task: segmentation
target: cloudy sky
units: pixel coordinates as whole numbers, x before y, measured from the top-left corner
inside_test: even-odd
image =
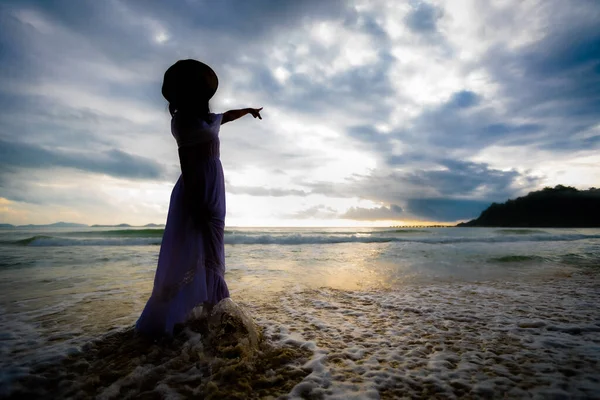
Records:
[[[220,89],[210,105],[215,113],[242,107],[264,107],[262,122],[248,116],[221,129],[221,156],[227,179],[228,225],[381,225],[423,222],[452,222],[476,217],[487,205],[558,183],[583,188],[600,185],[600,3],[596,0],[450,0],[446,1],[360,0],[207,0],[155,1],[150,0],[2,1],[0,12],[0,222],[17,224],[65,221],[88,223],[165,223],[170,192],[180,173],[176,144],[169,131],[169,114],[159,89],[164,71],[178,59],[195,58],[210,64],[220,77]]]

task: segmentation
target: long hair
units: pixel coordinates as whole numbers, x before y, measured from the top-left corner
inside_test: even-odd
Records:
[[[197,103],[177,105],[171,102],[168,105],[168,109],[171,117],[174,117],[176,113],[180,113],[180,115],[200,118],[208,122],[208,117],[210,113],[209,101],[205,99],[205,102],[201,103]]]
[[[196,60],[189,59],[187,60],[179,60],[165,72],[162,88],[162,94],[169,103],[168,109],[173,118],[176,114],[187,117],[201,118],[208,122],[210,112],[209,101],[216,91],[218,84],[218,79],[214,71],[207,65]]]

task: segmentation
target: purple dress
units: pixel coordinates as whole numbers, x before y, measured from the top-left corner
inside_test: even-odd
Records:
[[[161,245],[152,294],[136,324],[137,331],[150,336],[172,335],[174,325],[185,321],[193,308],[204,303],[215,304],[230,295],[224,278],[225,270],[224,235],[225,217],[226,212],[224,176],[219,154],[220,141],[218,136],[222,114],[210,114],[210,124],[198,119],[191,126],[187,120],[185,126],[179,121],[176,114],[172,121],[172,132],[178,143],[181,158],[181,151],[193,146],[194,157],[188,158],[192,160],[193,180],[185,181],[196,185],[196,195],[191,206],[203,210],[199,219],[194,220],[190,206],[190,201],[186,194],[190,189],[185,187],[183,175],[179,177],[171,195],[167,220]]]

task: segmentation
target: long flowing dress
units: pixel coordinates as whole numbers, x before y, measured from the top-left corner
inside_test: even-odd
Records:
[[[172,134],[177,141],[183,171],[185,161],[192,171],[190,179],[181,175],[172,191],[167,219],[160,250],[152,294],[136,324],[137,331],[150,336],[172,335],[174,325],[185,322],[193,308],[202,304],[215,304],[224,298],[229,297],[229,291],[224,279],[225,269],[224,237],[225,215],[226,211],[224,174],[220,160],[220,143],[218,135],[223,114],[210,114],[208,123],[197,118],[191,126],[188,121],[183,125],[175,113],[171,125]],[[193,147],[194,158],[182,159],[182,152]],[[195,196],[190,196],[192,188]]]

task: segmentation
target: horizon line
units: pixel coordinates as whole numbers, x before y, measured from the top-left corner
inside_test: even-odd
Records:
[[[419,224],[414,224],[394,225],[386,224],[369,226],[359,225],[350,226],[346,225],[303,225],[302,226],[292,225],[226,225],[226,228],[392,228],[415,227],[420,227],[445,226],[452,227],[461,221],[449,223],[439,222]],[[80,225],[83,227],[117,227],[121,226],[136,227],[144,227],[149,225],[166,226],[166,223],[152,223],[152,222],[140,225],[136,225],[127,223],[109,224],[90,224],[75,222],[56,221],[58,222],[36,224],[32,223],[26,224],[16,224],[0,222],[0,226],[5,225],[9,225],[15,227],[42,226],[61,225],[59,224],[72,225]]]

